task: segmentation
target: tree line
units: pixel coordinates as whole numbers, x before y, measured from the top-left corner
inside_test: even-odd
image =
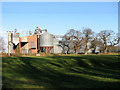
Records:
[[[118,47],[119,40],[118,38],[118,34],[111,30],[103,30],[98,33],[93,32],[90,28],[83,28],[83,30],[78,30],[72,29],[68,30],[66,34],[63,36],[62,41],[63,41],[61,45],[64,49],[65,50],[64,46],[65,47],[67,47],[66,52],[66,53],[70,53],[69,52],[70,49],[74,50],[77,55],[79,52],[79,50],[81,47],[84,48],[84,54],[88,54],[88,52],[91,48],[92,49],[95,51],[98,46],[100,49],[100,51],[104,52],[102,53],[107,53],[109,51],[114,51],[113,49],[119,48]],[[5,50],[5,42],[3,38],[1,36],[0,39],[0,52],[6,51]],[[90,46],[89,44],[90,42]]]
[[[93,32],[90,28],[82,28],[84,29],[80,31],[80,30],[71,29],[69,30],[68,31],[64,36],[62,39],[64,42],[62,43],[63,47],[67,47],[68,48],[67,50],[67,54],[70,48],[71,48],[76,52],[74,53],[78,54],[80,48],[83,47],[84,47],[84,54],[88,54],[88,51],[91,49],[96,50],[97,46],[98,47],[101,49],[99,50],[104,52],[102,53],[107,53],[108,49],[109,49],[115,46],[116,45],[118,45],[118,33],[117,35],[114,31],[110,30],[103,30],[98,33]],[[72,45],[71,47],[69,43],[72,43]],[[88,44],[90,43],[91,45]]]

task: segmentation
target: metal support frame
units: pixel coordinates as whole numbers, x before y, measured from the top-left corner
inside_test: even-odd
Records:
[[[54,53],[54,46],[42,46],[41,45],[40,50],[43,51],[41,50],[45,48],[45,50],[43,50],[45,53]]]

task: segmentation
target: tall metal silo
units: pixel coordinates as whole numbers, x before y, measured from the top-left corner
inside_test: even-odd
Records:
[[[41,34],[40,39],[40,47],[43,46],[53,46],[53,35],[47,32],[43,32],[45,33]]]
[[[40,35],[40,51],[46,53],[54,53],[54,44],[52,43],[54,43],[53,39],[53,35],[47,32],[44,32],[44,33]]]

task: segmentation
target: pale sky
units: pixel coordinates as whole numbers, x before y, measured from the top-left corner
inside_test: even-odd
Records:
[[[18,29],[18,32],[26,32],[29,30],[34,31],[37,26],[40,26],[42,30],[43,29],[47,29],[48,31],[49,32],[56,35],[64,35],[69,29],[82,30],[83,27],[88,27],[92,29],[93,31],[97,33],[101,31],[102,30],[112,30],[117,33],[118,33],[118,3],[116,2],[2,2],[2,31],[5,32],[9,30],[14,30],[15,28]],[[5,38],[6,40],[4,41],[7,41],[7,38]],[[4,35],[3,33],[4,37],[7,37]]]

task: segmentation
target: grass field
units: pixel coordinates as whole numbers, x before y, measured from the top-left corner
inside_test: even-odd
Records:
[[[40,88],[47,89],[52,88],[57,90],[57,88],[118,88],[120,84],[120,72],[119,68],[120,62],[118,59],[118,55],[73,55],[68,55],[64,56],[54,56],[34,57],[3,57],[3,88]]]

